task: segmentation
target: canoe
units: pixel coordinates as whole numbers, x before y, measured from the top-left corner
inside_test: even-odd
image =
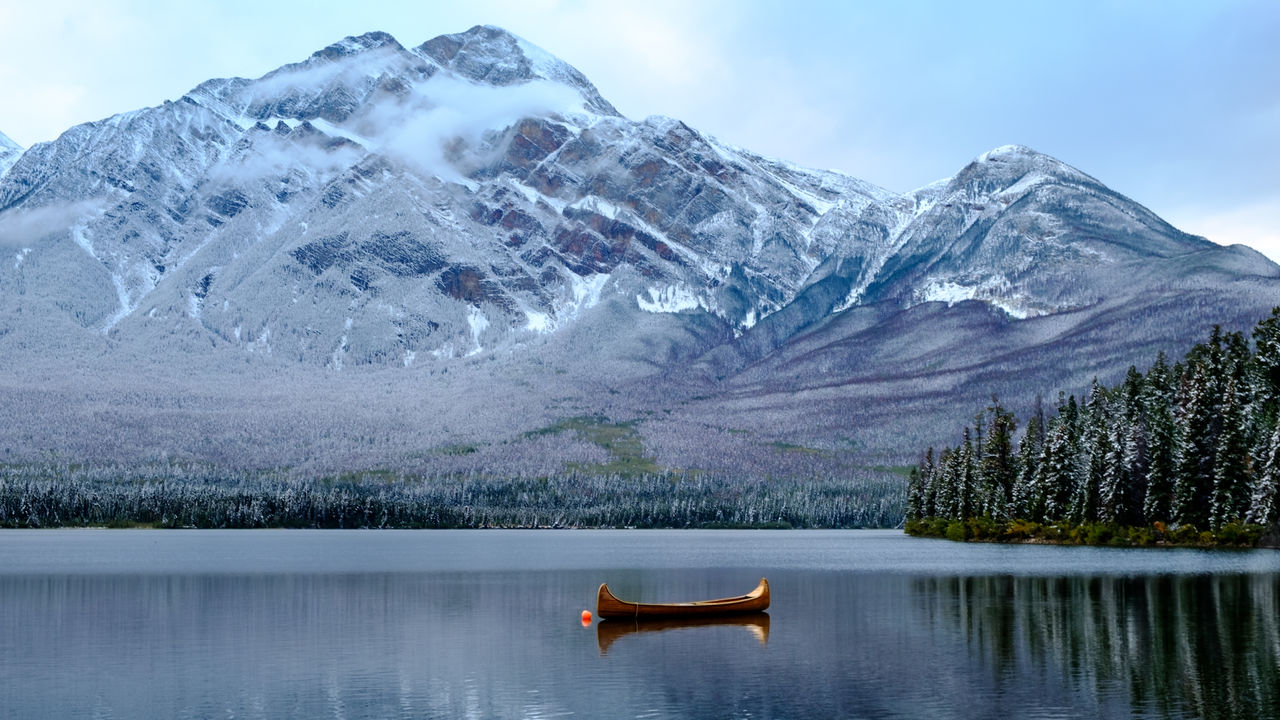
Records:
[[[596,615],[601,618],[648,618],[710,616],[764,611],[770,605],[770,593],[768,581],[763,578],[755,589],[744,595],[710,600],[674,603],[642,603],[620,600],[609,591],[607,584],[602,584],[598,589]]]

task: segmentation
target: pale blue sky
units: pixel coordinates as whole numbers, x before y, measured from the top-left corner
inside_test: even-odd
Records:
[[[1181,228],[1223,243],[1244,242],[1280,260],[1280,13],[1280,2],[931,2],[680,1],[472,0],[465,2],[333,2],[130,0],[0,0],[0,129],[22,145],[53,139],[70,125],[173,99],[209,77],[258,76],[348,35],[385,29],[407,46],[483,23],[503,26],[577,66],[621,112],[633,118],[668,114],[733,144],[805,165],[838,169],[898,192],[953,174],[975,156],[995,146],[1017,142],[1054,155],[1146,205]]]

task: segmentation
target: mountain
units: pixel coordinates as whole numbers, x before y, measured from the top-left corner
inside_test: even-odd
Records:
[[[31,421],[0,434],[0,445],[26,453],[138,459],[163,457],[352,468],[380,466],[554,468],[600,460],[599,426],[624,435],[652,467],[799,473],[850,462],[898,462],[999,392],[1015,406],[1061,387],[1073,389],[1198,341],[1212,324],[1246,328],[1280,302],[1280,269],[1255,252],[1187,235],[1078,169],[1022,146],[1001,147],[977,158],[953,177],[907,194],[893,193],[843,173],[806,169],[727,145],[671,118],[625,119],[577,69],[504,30],[483,26],[407,48],[385,32],[350,37],[257,79],[210,79],[175,101],[77,126],[22,153],[0,180],[0,243],[17,261],[0,267],[0,349],[14,364],[0,403]],[[85,439],[126,432],[113,448]]]

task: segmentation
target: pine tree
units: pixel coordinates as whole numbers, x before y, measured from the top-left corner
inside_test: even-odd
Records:
[[[976,469],[974,459],[974,451],[970,428],[964,428],[962,444],[954,454],[956,478],[956,491],[955,518],[964,520],[974,516],[975,512]]]
[[[1203,528],[1208,526],[1210,516],[1217,438],[1216,425],[1217,405],[1211,382],[1212,362],[1210,358],[1194,364],[1184,382],[1179,423],[1183,440],[1178,448],[1178,468],[1175,482],[1172,512],[1174,521]]]
[[[1271,316],[1258,324],[1253,332],[1255,350],[1252,360],[1255,379],[1255,407],[1254,414],[1258,426],[1268,428],[1276,426],[1280,415],[1280,306],[1272,310]]]
[[[1127,483],[1123,501],[1123,509],[1118,522],[1129,525],[1148,524],[1154,520],[1148,520],[1144,514],[1144,502],[1147,495],[1149,476],[1149,451],[1146,425],[1142,417],[1138,416],[1129,424],[1124,438],[1123,469]]]
[[[1222,402],[1221,431],[1215,455],[1210,525],[1215,531],[1229,522],[1240,518],[1247,513],[1250,462],[1246,441],[1245,414],[1236,390],[1236,378],[1228,379]]]
[[[1179,443],[1174,412],[1175,397],[1172,371],[1167,364],[1165,356],[1162,351],[1145,377],[1141,395],[1143,413],[1147,419],[1148,435],[1148,459],[1147,484],[1142,506],[1145,522],[1169,522],[1172,518],[1174,479],[1178,465],[1177,448]]]
[[[1105,445],[1100,449],[1103,453],[1097,512],[1097,520],[1106,523],[1120,523],[1127,519],[1129,514],[1126,503],[1129,492],[1129,477],[1128,470],[1124,461],[1127,435],[1127,425],[1122,418],[1117,417],[1101,431],[1105,434]]]
[[[924,498],[924,488],[919,467],[912,467],[909,472],[908,479],[908,488],[906,501],[905,514],[906,519],[913,520],[923,517],[922,509]]]
[[[1108,407],[1106,393],[1095,378],[1092,385],[1089,398],[1082,414],[1081,446],[1075,484],[1069,514],[1071,521],[1078,523],[1098,521],[1098,505],[1105,473],[1106,459],[1110,450],[1110,437],[1107,430]]]
[[[933,479],[935,511],[935,517],[952,519],[956,517],[957,480],[954,467],[956,461],[955,454],[949,447],[945,447],[940,453]]]
[[[920,517],[933,517],[937,515],[936,505],[937,483],[936,475],[937,471],[934,460],[934,449],[931,445],[927,450],[921,465],[921,486]]]
[[[1036,481],[1038,502],[1044,509],[1042,517],[1032,519],[1042,522],[1065,519],[1069,512],[1071,494],[1075,484],[1076,466],[1076,453],[1071,441],[1071,433],[1068,421],[1060,415],[1049,422],[1050,427]]]
[[[1130,366],[1119,394],[1120,407],[1113,421],[1120,424],[1113,436],[1113,444],[1119,452],[1119,471],[1123,485],[1119,502],[1119,509],[1115,522],[1130,525],[1144,524],[1143,507],[1148,480],[1149,454],[1147,428],[1147,419],[1143,404],[1144,379],[1134,366]]]
[[[1250,506],[1247,517],[1247,522],[1270,526],[1280,522],[1280,424],[1270,436],[1262,470],[1256,474],[1252,490]]]
[[[1037,395],[1031,416],[1027,424],[1026,431],[1019,445],[1017,460],[1017,474],[1012,494],[1011,513],[1014,517],[1028,519],[1043,517],[1043,495],[1037,492],[1036,481],[1045,440],[1045,422],[1041,398]]]
[[[990,419],[980,462],[980,476],[986,497],[982,513],[996,519],[1008,519],[1013,496],[1013,487],[1017,472],[1013,446],[1013,435],[1016,430],[1016,419],[1013,414],[1001,406],[998,399],[993,396],[991,405],[987,410]]]

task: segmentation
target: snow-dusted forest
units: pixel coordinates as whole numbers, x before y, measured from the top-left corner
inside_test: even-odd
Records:
[[[1132,367],[1123,382],[1109,389],[1096,382],[1082,403],[1061,393],[1051,419],[1037,407],[1015,449],[1016,418],[996,400],[981,413],[956,448],[945,448],[936,458],[929,448],[911,482],[907,507],[910,531],[964,537],[1017,539],[1040,536],[1058,540],[1147,544],[1158,541],[1251,544],[1280,521],[1280,310],[1254,328],[1251,343],[1244,333],[1215,331],[1172,366],[1162,353],[1145,374]]]
[[[902,522],[902,479],[887,472],[867,470],[848,476],[801,479],[746,479],[687,474],[657,473],[570,474],[513,479],[476,473],[424,477],[384,473],[338,476],[319,482],[291,477],[286,471],[247,473],[233,479],[200,465],[169,465],[146,469],[119,467],[88,468],[50,463],[42,466],[0,466],[0,527],[111,526],[120,527],[281,528],[700,527],[885,527]]]

